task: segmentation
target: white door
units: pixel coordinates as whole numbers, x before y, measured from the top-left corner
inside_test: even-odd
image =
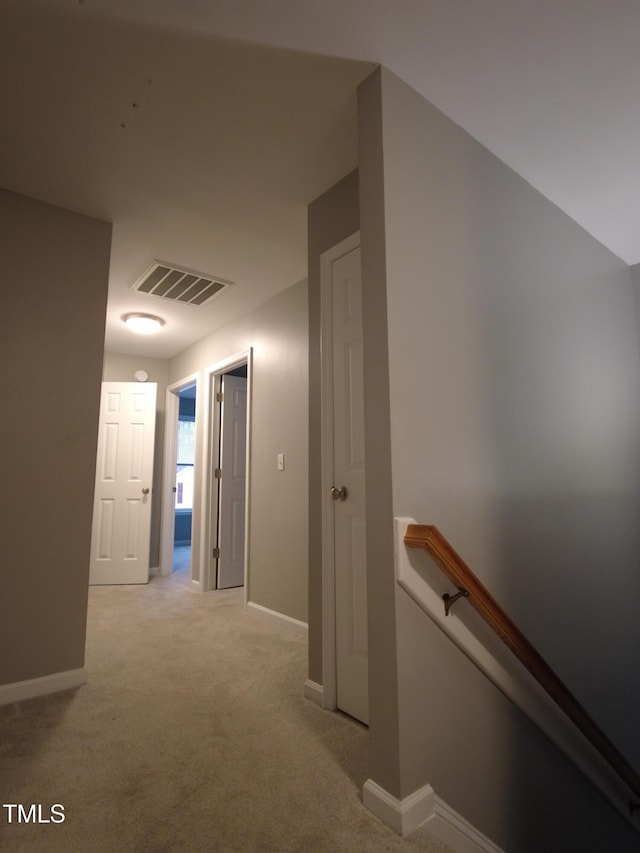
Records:
[[[149,557],[156,400],[156,383],[102,382],[92,535],[90,574],[90,585],[147,583],[149,576]]]
[[[331,366],[333,425],[333,481],[330,500],[333,510],[336,654],[336,706],[364,723],[368,722],[368,662],[367,617],[365,490],[363,358],[362,343],[362,302],[359,240],[352,238],[332,250],[328,272],[331,306]]]
[[[220,466],[219,495],[217,588],[228,588],[244,585],[245,555],[246,446],[247,390],[247,378],[229,375],[222,375],[222,398],[220,448]]]

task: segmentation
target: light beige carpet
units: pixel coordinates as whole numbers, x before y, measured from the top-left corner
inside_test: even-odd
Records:
[[[157,578],[145,587],[103,587],[90,589],[87,652],[88,684],[77,690],[0,708],[0,803],[44,804],[43,817],[54,802],[64,805],[64,823],[31,824],[7,822],[8,809],[0,809],[0,850],[6,853],[88,853],[238,851],[446,851],[422,829],[402,840],[365,809],[361,801],[362,786],[367,777],[367,728],[344,716],[325,711],[303,698],[307,653],[305,637],[260,616],[243,612],[242,589],[198,595],[189,589],[184,571],[169,578]]]

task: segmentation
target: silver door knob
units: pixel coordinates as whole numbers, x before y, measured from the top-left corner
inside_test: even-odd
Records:
[[[331,496],[334,501],[340,500],[342,501],[346,500],[348,492],[345,486],[338,488],[334,486],[331,490]]]
[[[150,491],[151,490],[147,487],[143,487],[145,488],[142,488],[142,494],[144,495],[148,495]]]

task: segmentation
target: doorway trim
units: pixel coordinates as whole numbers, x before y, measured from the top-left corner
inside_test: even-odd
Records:
[[[321,353],[321,463],[322,557],[322,706],[329,710],[337,710],[336,612],[335,597],[335,537],[333,501],[331,497],[331,489],[333,485],[334,454],[333,431],[334,427],[333,396],[333,313],[331,267],[333,261],[361,245],[359,230],[320,254],[320,288],[321,292],[320,329]]]
[[[222,375],[246,364],[247,373],[246,458],[245,503],[244,582],[244,607],[246,611],[249,593],[250,561],[251,481],[252,392],[253,375],[253,346],[246,350],[230,356],[211,365],[205,369],[203,417],[203,432],[204,438],[202,458],[201,498],[203,510],[202,517],[204,523],[200,527],[200,554],[199,569],[200,584],[202,592],[215,590],[215,580],[212,569],[212,553],[217,529],[218,509],[218,494],[217,483],[212,475],[221,432],[220,409],[215,398],[221,390]]]
[[[166,387],[165,404],[164,454],[162,484],[163,493],[162,502],[160,560],[160,576],[173,574],[174,527],[175,509],[173,488],[175,477],[179,412],[179,392],[187,387],[196,385],[196,407],[199,401],[199,375],[194,373]],[[200,463],[196,445],[194,465],[194,504],[192,508],[192,531],[196,526],[196,519],[199,515],[199,507],[196,500],[196,485],[200,478]],[[192,586],[199,588],[199,581],[193,579],[193,558],[192,560],[190,578]],[[196,431],[198,418],[196,414]]]

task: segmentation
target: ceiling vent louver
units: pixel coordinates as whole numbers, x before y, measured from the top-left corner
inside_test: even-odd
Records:
[[[159,261],[155,261],[132,286],[131,290],[152,295],[175,302],[199,306],[208,302],[233,283],[213,276],[204,274],[181,268]]]

